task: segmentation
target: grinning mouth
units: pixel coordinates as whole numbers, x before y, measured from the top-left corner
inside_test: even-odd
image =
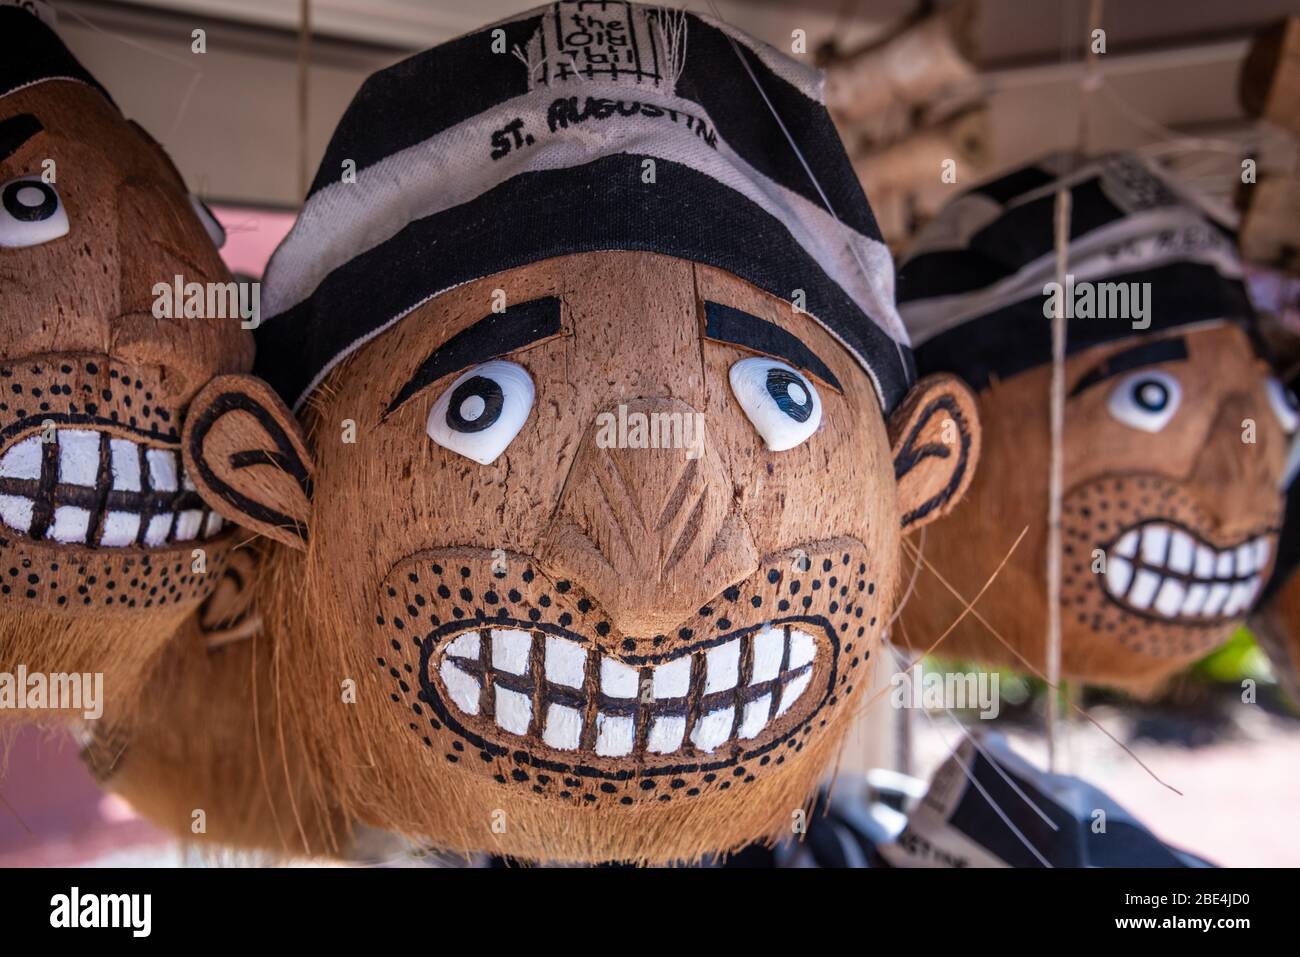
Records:
[[[634,666],[571,639],[537,630],[509,627],[484,627],[460,632],[438,648],[431,660],[448,698],[461,713],[493,722],[498,729],[519,737],[538,736],[549,748],[610,758],[691,752],[709,754],[728,744],[753,741],[798,703],[812,682],[818,642],[810,632],[778,621],[664,658],[653,665]]]
[[[1252,607],[1268,567],[1272,535],[1258,535],[1229,548],[1215,548],[1181,526],[1157,519],[1131,527],[1105,548],[1107,561],[1103,586],[1109,598],[1123,609],[1159,620],[1178,620],[1194,624],[1216,623],[1242,615]]]
[[[134,546],[158,548],[217,535],[224,525],[220,516],[206,508],[184,468],[177,448],[145,445],[103,431],[79,428],[55,428],[51,442],[43,434],[30,435],[6,449],[0,459],[0,523],[35,540],[115,548]]]

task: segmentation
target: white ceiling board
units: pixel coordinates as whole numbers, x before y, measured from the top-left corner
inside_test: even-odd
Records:
[[[421,49],[541,6],[537,0],[446,0],[311,0],[311,27],[314,34],[409,49]],[[874,3],[846,4],[841,0],[814,0],[810,2],[769,2],[765,0],[668,0],[663,6],[686,8],[710,15],[715,7],[723,19],[737,24],[759,38],[788,50],[793,29],[804,29],[811,49],[815,42],[857,24],[884,23],[907,13],[913,5],[909,0],[882,0]],[[203,19],[217,18],[275,30],[296,31],[299,26],[299,0],[115,0],[119,5],[156,10]]]

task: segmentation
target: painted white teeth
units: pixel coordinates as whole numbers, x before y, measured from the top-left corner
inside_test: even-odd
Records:
[[[168,514],[162,514],[151,517],[143,537],[144,545],[151,547],[159,547],[165,543],[172,524],[172,516]]]
[[[1271,554],[1271,544],[1268,538],[1261,536],[1255,540],[1256,559],[1255,562],[1255,570],[1262,573],[1268,566],[1269,559]]]
[[[100,540],[101,545],[117,547],[123,547],[134,543],[138,536],[141,517],[137,513],[117,511],[111,511],[106,515],[103,529]]]
[[[1247,585],[1243,584],[1237,584],[1232,587],[1227,600],[1222,610],[1225,615],[1235,615],[1243,608],[1248,596],[1249,589]]]
[[[1230,550],[1219,554],[1217,558],[1215,572],[1217,578],[1227,578],[1232,576],[1234,569],[1234,553]]]
[[[651,725],[647,746],[647,750],[659,754],[670,754],[680,749],[685,733],[686,719],[682,716],[663,716],[654,718]]]
[[[1210,587],[1206,602],[1201,613],[1207,616],[1217,616],[1223,608],[1231,592],[1231,586],[1225,583],[1216,583]]]
[[[1183,605],[1179,612],[1181,616],[1188,617],[1200,614],[1209,594],[1209,586],[1199,581],[1188,588],[1186,597]]]
[[[601,679],[601,689],[608,696],[618,698],[635,698],[638,690],[638,673],[636,669],[628,665],[610,658],[602,658],[600,663]]]
[[[1159,613],[1167,617],[1174,617],[1180,613],[1186,593],[1186,587],[1180,582],[1171,578],[1163,581],[1156,595],[1153,607]]]
[[[1127,601],[1135,607],[1142,610],[1149,608],[1160,584],[1161,580],[1158,575],[1146,569],[1141,569],[1138,573],[1133,586],[1127,597]]]
[[[1141,548],[1141,555],[1143,562],[1149,565],[1163,566],[1165,562],[1166,552],[1170,534],[1168,528],[1158,525],[1152,525],[1145,528],[1142,533]]]
[[[691,732],[691,740],[702,752],[711,752],[730,738],[735,709],[731,706],[700,716]]]
[[[141,491],[141,475],[139,447],[126,440],[114,438],[110,440],[110,467],[112,486],[115,490],[132,491]]]
[[[467,714],[476,716],[479,712],[482,685],[480,681],[458,667],[450,658],[443,660],[440,670],[440,674],[450,696],[458,709]]]
[[[632,752],[634,745],[634,734],[635,726],[632,718],[598,713],[596,720],[597,733],[595,751],[599,756],[614,757],[627,755]]]
[[[546,679],[552,683],[576,689],[583,686],[586,652],[579,643],[553,636],[546,637],[545,663]],[[474,656],[478,654],[478,635],[474,634]],[[463,635],[455,641],[459,642],[469,636]]]
[[[99,469],[100,434],[93,431],[68,429],[56,431],[59,456],[58,479],[61,483],[91,487],[95,486]]]
[[[40,478],[43,454],[40,436],[32,436],[11,447],[0,460],[0,477],[21,480],[36,480]]]
[[[47,537],[61,543],[84,543],[87,538],[91,514],[88,510],[72,506],[59,506],[54,511],[53,521],[47,532]]]
[[[1168,567],[1175,572],[1186,573],[1190,571],[1193,565],[1194,557],[1194,542],[1190,535],[1180,530],[1175,530],[1172,536],[1170,546]]]
[[[788,711],[807,688],[811,680],[811,670],[802,673],[783,688],[780,703],[777,709],[777,717],[782,716]]]
[[[552,702],[548,706],[542,740],[549,746],[558,750],[575,750],[579,747],[583,718],[582,713],[575,708]]]
[[[186,541],[194,539],[198,535],[203,522],[204,514],[203,510],[183,510],[177,516],[173,536],[175,541]]]
[[[651,690],[653,699],[659,700],[685,697],[689,690],[691,663],[689,658],[683,657],[656,667],[653,672]]]
[[[1135,556],[1137,551],[1139,540],[1139,533],[1135,530],[1131,530],[1123,535],[1117,542],[1114,548],[1115,554],[1127,558],[1131,558]]]
[[[517,629],[493,629],[491,643],[492,664],[494,669],[516,675],[524,675],[528,666],[532,640],[531,634]]]
[[[1133,573],[1133,565],[1128,561],[1119,557],[1114,557],[1109,562],[1105,577],[1107,587],[1112,594],[1121,596],[1126,593],[1131,582]]]
[[[706,654],[707,669],[705,693],[710,694],[734,688],[739,680],[740,639],[734,639],[725,644],[708,650]]]
[[[532,716],[532,702],[529,696],[502,686],[499,682],[495,687],[495,715],[498,726],[512,734],[523,735],[528,732]]]
[[[1264,534],[1223,550],[1199,542],[1184,529],[1159,523],[1152,523],[1126,532],[1110,547],[1104,580],[1107,593],[1129,607],[1169,619],[1206,619],[1229,618],[1249,612],[1259,592],[1271,555],[1271,538]]]
[[[169,451],[156,449],[148,449],[145,456],[149,470],[150,487],[158,491],[175,491],[178,487],[177,461],[174,453]]]
[[[25,534],[29,531],[33,516],[34,503],[32,499],[21,496],[9,495],[0,495],[0,520],[7,526]]]
[[[538,734],[546,745],[558,751],[589,750],[602,757],[625,757],[640,751],[670,756],[689,744],[702,753],[711,753],[738,740],[752,740],[795,705],[811,684],[818,644],[812,635],[797,628],[771,627],[657,664],[636,667],[562,637],[503,627],[462,633],[445,645],[438,671],[452,705],[467,715],[490,714],[497,729],[519,736]],[[638,716],[644,711],[643,740],[638,742]],[[688,728],[688,708],[697,714]],[[536,684],[540,676],[542,687],[539,699]]]
[[[785,644],[784,629],[774,628],[765,628],[754,637],[752,679],[754,683],[770,681],[776,678],[780,671]]]
[[[112,547],[158,547],[214,537],[224,528],[221,517],[205,508],[176,450],[144,447],[127,439],[85,428],[58,428],[49,437],[42,433],[24,438],[0,454],[0,523],[33,538],[61,544]]]

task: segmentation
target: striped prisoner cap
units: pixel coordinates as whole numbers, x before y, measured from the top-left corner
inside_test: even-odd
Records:
[[[263,284],[263,321],[258,333],[258,371],[296,410],[336,363],[434,296],[474,279],[560,255],[596,250],[644,250],[718,267],[784,299],[803,293],[801,306],[845,345],[871,377],[887,413],[897,405],[913,379],[910,350],[894,305],[892,260],[822,100],[820,74],[715,20],[613,0],[557,2],[421,53],[367,79],[336,129],[298,220],[271,260]],[[648,158],[655,162],[654,183],[642,180]],[[342,181],[350,160],[355,166],[355,183]]]
[[[108,93],[75,58],[53,29],[54,16],[50,7],[40,0],[0,0],[0,98],[44,81],[63,80],[83,83],[97,90],[112,102]]]
[[[1063,182],[1069,186],[1072,204],[1068,272],[1077,282],[1150,283],[1148,332],[1189,324],[1220,320],[1240,322],[1253,329],[1253,317],[1233,237],[1166,176],[1134,154],[1114,154],[1079,163],[1066,175],[1068,156],[1052,157],[975,188],[947,205],[922,233],[899,272],[898,308],[916,349],[916,364],[923,373],[943,371],[959,374],[976,390],[987,386],[991,378],[1005,378],[1051,361],[1051,319],[1045,317],[1045,285],[1056,281],[1054,237],[1055,194]],[[1073,318],[1067,325],[1067,354],[1139,334],[1130,317]]]

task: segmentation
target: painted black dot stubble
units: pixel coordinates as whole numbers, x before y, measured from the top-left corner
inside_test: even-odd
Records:
[[[791,614],[782,620],[801,622],[816,633],[830,651],[826,685],[813,707],[801,704],[793,714],[797,717],[787,730],[771,741],[761,738],[759,746],[732,753],[692,756],[684,760],[681,752],[675,755],[663,755],[660,764],[645,763],[626,767],[600,767],[578,760],[556,760],[558,752],[516,739],[513,748],[499,742],[492,731],[505,736],[504,730],[467,725],[465,717],[444,700],[431,667],[439,651],[457,633],[491,627],[517,628],[527,632],[557,635],[590,647],[595,638],[573,632],[558,623],[559,617],[552,609],[543,617],[535,607],[526,607],[531,596],[525,593],[523,607],[511,599],[509,608],[489,605],[476,594],[475,601],[429,603],[429,632],[418,626],[414,635],[409,627],[401,637],[403,649],[417,660],[420,687],[413,700],[403,692],[391,695],[393,701],[412,711],[418,707],[430,723],[439,729],[444,726],[476,750],[484,763],[499,763],[507,774],[512,766],[530,767],[565,775],[573,782],[608,780],[642,794],[641,779],[661,779],[664,775],[695,776],[710,768],[726,768],[741,762],[769,755],[777,760],[761,763],[761,767],[784,764],[785,759],[777,753],[782,742],[789,741],[792,754],[802,752],[802,744],[794,738],[806,739],[814,727],[825,728],[825,717],[814,720],[826,706],[835,706],[839,699],[832,691],[838,683],[842,697],[847,676],[841,670],[851,666],[840,658],[839,647],[843,635],[860,638],[864,631],[861,607],[846,603],[834,622],[823,616]],[[744,626],[692,645],[691,652],[735,639],[741,632],[752,632],[773,620],[755,624],[752,616],[743,616],[739,610],[753,611],[747,592],[729,589],[707,608],[710,614],[731,614],[745,622]],[[684,653],[685,649],[662,650],[659,644],[666,636],[660,635],[644,643],[645,654],[618,653],[617,657],[626,663],[641,666],[674,658]],[[510,589],[517,594],[535,580],[536,573],[531,566],[515,564],[511,570],[510,581],[492,585],[498,591]],[[788,575],[795,578],[804,573],[796,570],[785,575],[775,569],[777,582],[772,583],[765,567],[748,584],[755,588],[765,581],[765,594],[771,591],[769,586],[784,587]],[[582,784],[567,783],[563,786],[575,803],[598,803],[597,795],[580,793]],[[429,596],[444,587],[432,584],[441,576],[429,575],[423,586]],[[413,600],[411,595],[389,596],[390,603],[398,607]],[[557,592],[568,592],[570,583],[564,582],[565,588],[540,583],[533,595],[545,587]],[[861,653],[854,659],[851,669],[855,670],[868,659]],[[856,600],[870,602],[874,613],[875,600],[864,591]],[[681,640],[689,640],[692,629],[682,629]],[[557,784],[546,791],[556,797],[561,786]],[[696,794],[709,793],[710,788],[694,788]],[[591,741],[583,741],[583,750],[590,751]],[[462,579],[467,578],[468,568],[460,568]],[[394,568],[394,579],[406,578]],[[575,593],[574,600],[591,600]],[[522,750],[521,743],[534,750]],[[823,688],[819,680],[814,688]],[[865,572],[865,562],[859,566]]]

